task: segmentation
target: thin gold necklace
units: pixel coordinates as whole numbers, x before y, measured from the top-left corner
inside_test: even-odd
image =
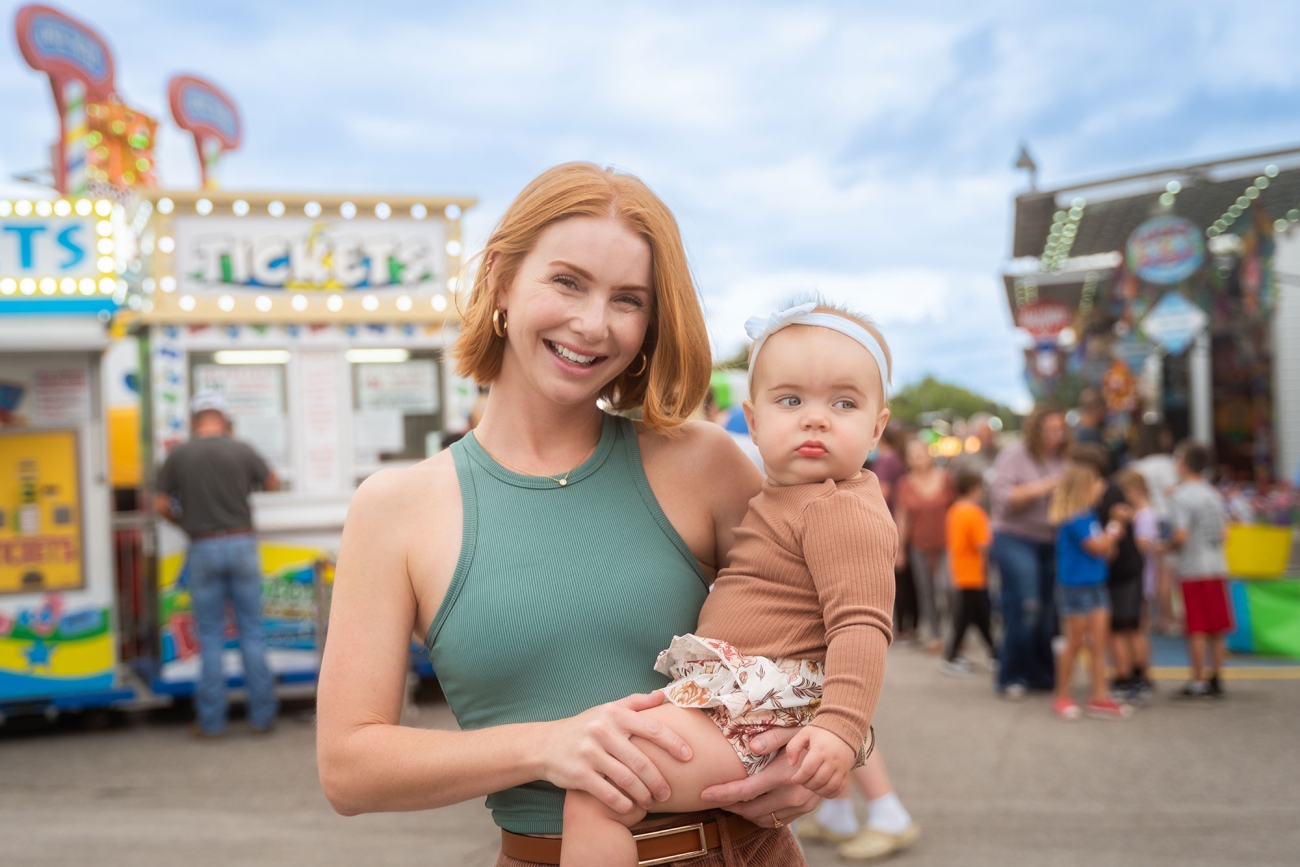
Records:
[[[476,438],[480,447],[495,461],[510,470],[520,475],[536,478],[545,478],[555,482],[562,487],[567,486],[569,477],[574,469],[584,464],[591,456],[599,445],[599,438],[596,444],[592,446],[580,462],[561,477],[526,472],[506,462],[494,454]]]

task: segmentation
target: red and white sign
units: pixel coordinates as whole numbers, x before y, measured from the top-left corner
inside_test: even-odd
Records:
[[[30,4],[20,9],[15,20],[16,35],[21,53],[31,67],[48,75],[55,84],[56,99],[60,98],[62,83],[70,79],[81,81],[86,87],[87,96],[93,99],[107,98],[114,90],[114,66],[111,52],[102,38],[87,26],[50,7]]]
[[[1073,313],[1067,305],[1053,301],[1039,301],[1020,308],[1016,316],[1016,324],[1030,333],[1035,339],[1040,341],[1055,337],[1073,322]]]
[[[214,180],[208,177],[222,153],[236,149],[241,140],[241,126],[238,112],[232,100],[214,84],[195,76],[174,76],[168,83],[169,102],[173,117],[179,127],[188,131],[193,135],[198,153],[204,188],[212,186]]]

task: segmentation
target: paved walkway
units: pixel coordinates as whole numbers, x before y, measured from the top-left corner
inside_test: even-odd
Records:
[[[994,700],[983,677],[956,679],[939,674],[933,659],[913,650],[895,649],[876,727],[899,792],[924,828],[914,850],[890,863],[905,867],[928,865],[1034,865],[1295,865],[1300,851],[1300,780],[1300,680],[1233,680],[1228,701],[1188,706],[1163,697],[1128,723],[1056,722],[1042,697],[1015,704]],[[494,861],[497,833],[479,802],[426,813],[339,817],[330,810],[317,786],[311,716],[287,713],[274,737],[255,740],[236,725],[232,736],[219,743],[194,742],[181,721],[142,721],[99,732],[69,726],[34,734],[0,734],[0,862],[8,867],[93,865],[97,867],[310,865],[445,865],[487,867]],[[417,723],[432,727],[453,725],[443,704],[425,704]],[[808,853],[813,867],[840,863],[829,849]]]

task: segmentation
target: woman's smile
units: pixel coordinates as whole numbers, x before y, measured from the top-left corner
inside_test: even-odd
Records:
[[[584,371],[590,370],[606,360],[609,356],[594,354],[586,354],[553,340],[543,339],[544,344],[553,356],[561,361],[564,367],[572,367]]]

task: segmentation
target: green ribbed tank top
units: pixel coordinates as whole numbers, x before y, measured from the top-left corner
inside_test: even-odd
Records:
[[[676,636],[693,630],[707,593],[706,579],[693,555],[661,510],[644,475],[635,428],[631,421],[606,414],[598,447],[587,461],[573,470],[563,488],[550,478],[520,475],[495,462],[471,434],[451,446],[461,490],[464,525],[461,550],[452,581],[426,637],[426,647],[449,705],[462,729],[470,730],[511,723],[567,718],[606,702],[662,687],[668,681],[652,669],[657,655]],[[487,796],[496,824],[516,834],[556,834],[562,830],[563,790],[539,781]]]

